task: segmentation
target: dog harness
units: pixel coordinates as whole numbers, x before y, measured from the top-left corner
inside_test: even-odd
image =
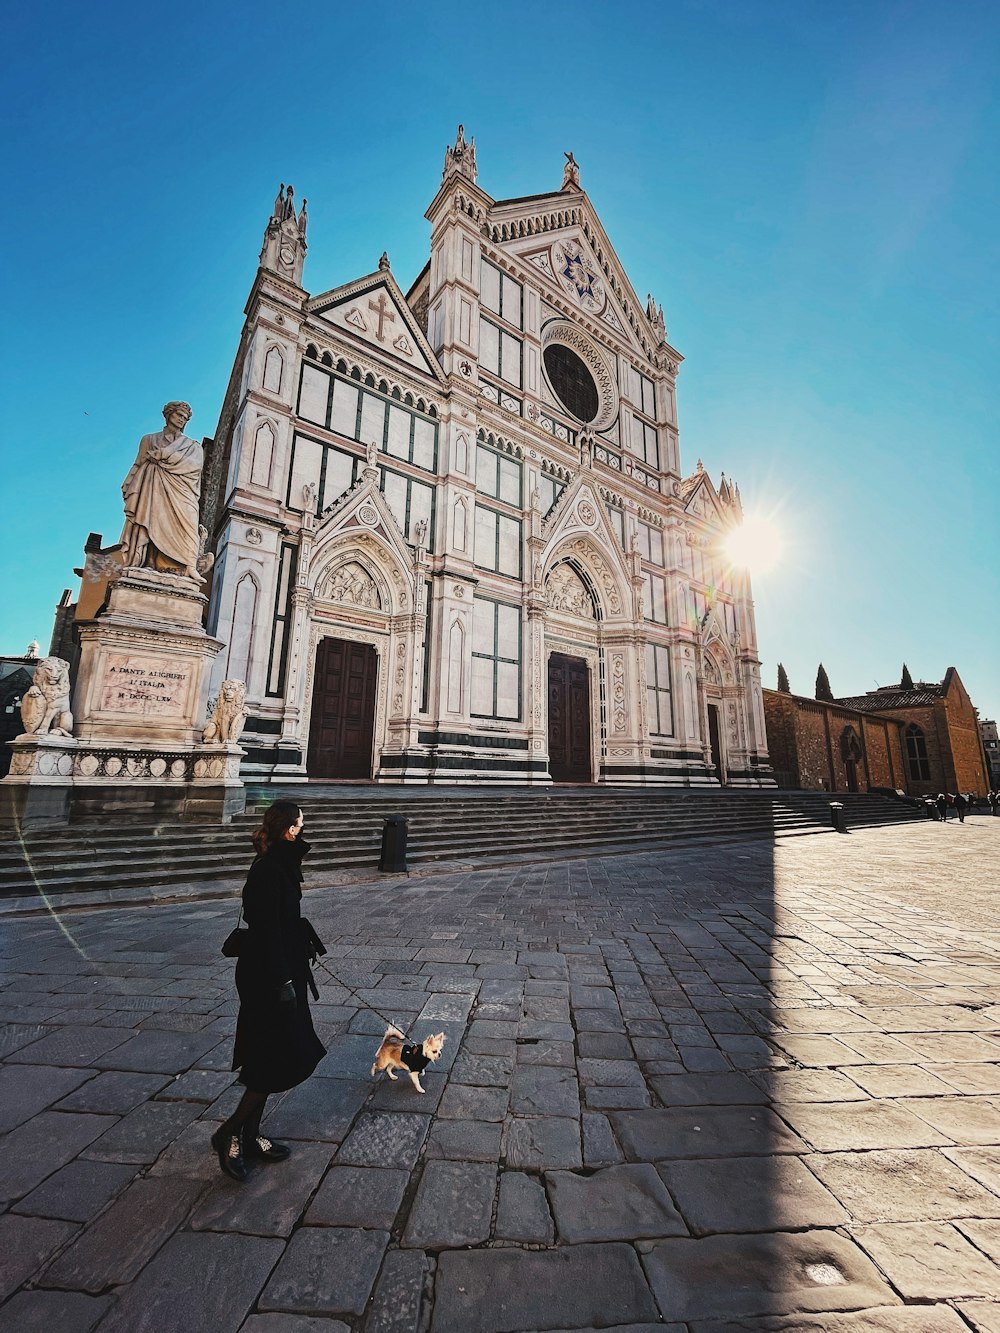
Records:
[[[404,1065],[412,1072],[418,1074],[426,1069],[431,1062],[430,1058],[423,1053],[422,1044],[404,1044],[401,1049],[400,1057]]]

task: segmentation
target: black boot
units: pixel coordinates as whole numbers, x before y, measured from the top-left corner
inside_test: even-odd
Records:
[[[259,1134],[251,1138],[245,1133],[243,1137],[243,1158],[249,1162],[280,1162],[288,1159],[291,1154],[291,1149],[286,1144],[274,1141]]]
[[[223,1133],[224,1126],[211,1135],[211,1144],[217,1153],[221,1170],[232,1179],[244,1184],[248,1177],[242,1149],[242,1139],[240,1134]]]

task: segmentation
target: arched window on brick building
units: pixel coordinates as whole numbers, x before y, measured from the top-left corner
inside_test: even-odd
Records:
[[[927,753],[925,737],[923,730],[915,724],[911,724],[906,731],[906,743],[910,779],[915,780],[925,780],[930,778],[930,768]]]

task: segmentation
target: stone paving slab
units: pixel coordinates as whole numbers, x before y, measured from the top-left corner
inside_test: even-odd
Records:
[[[91,1297],[81,1293],[54,1291],[31,1290],[20,1292],[0,1309],[0,1333],[90,1333],[107,1311],[113,1299],[109,1296]]]
[[[412,1248],[434,1250],[479,1244],[489,1239],[493,1204],[497,1186],[497,1172],[494,1165],[472,1162],[429,1161],[425,1167],[403,1237],[403,1245]]]
[[[79,1222],[88,1222],[134,1179],[138,1168],[133,1165],[82,1160],[78,1158],[51,1175],[14,1206],[15,1212]]]
[[[240,1328],[240,1333],[351,1333],[349,1326],[341,1320],[278,1313],[252,1315]]]
[[[501,1174],[496,1216],[495,1235],[497,1239],[549,1245],[554,1242],[554,1226],[543,1185],[537,1177],[521,1172],[510,1170]]]
[[[764,1236],[716,1236],[693,1240],[681,1239],[659,1242],[642,1260],[660,1308],[682,1319],[787,1312],[808,1313],[825,1310],[845,1310],[897,1303],[891,1288],[880,1276],[877,1269],[858,1247],[835,1232],[818,1230],[804,1233],[780,1233]]]
[[[854,1238],[869,1254],[899,1293],[906,1301],[924,1301],[980,1297],[1000,1298],[1000,1269],[949,1223],[919,1223],[896,1223],[857,1228],[853,1231]]]
[[[609,1166],[585,1178],[570,1172],[548,1172],[546,1179],[559,1239],[568,1244],[602,1241],[633,1240],[639,1238],[687,1235],[685,1224],[654,1167],[649,1164]]]
[[[433,1261],[418,1251],[390,1250],[386,1255],[369,1307],[364,1325],[366,1333],[418,1333]]]
[[[785,1153],[802,1153],[808,1151],[807,1145],[783,1123],[768,1107],[723,1105],[614,1112],[609,1118],[627,1158],[632,1161],[656,1161],[680,1158]]]
[[[1000,1306],[983,1302],[960,1302],[957,1308],[968,1321],[970,1326],[978,1333],[1000,1333]]]
[[[9,1215],[0,1218],[0,1301],[16,1291],[19,1286],[34,1275],[48,1257],[77,1231],[76,1225],[68,1222],[41,1218]]]
[[[175,1234],[111,1308],[101,1326],[101,1333],[160,1333],[172,1327],[188,1333],[236,1333],[252,1308],[253,1302],[282,1251],[282,1241],[248,1236],[182,1232]]]
[[[392,1229],[410,1179],[409,1172],[404,1170],[363,1167],[334,1166],[326,1175],[305,1216],[307,1226],[367,1227],[387,1231]]]
[[[826,1152],[867,1149],[914,1148],[949,1145],[952,1141],[929,1124],[897,1103],[868,1100],[863,1102],[813,1103],[787,1104],[778,1108],[783,1120],[813,1148]]]
[[[146,1263],[173,1234],[185,1219],[201,1190],[200,1184],[189,1180],[139,1179],[129,1186],[108,1210],[46,1268],[40,1279],[41,1285],[99,1294],[107,1288],[130,1282]]]
[[[43,1112],[11,1132],[3,1141],[3,1153],[0,1157],[0,1203],[9,1203],[27,1193],[49,1176],[72,1159],[105,1131],[113,1122],[111,1117],[86,1114]]]
[[[27,1065],[4,1065],[0,1070],[0,1133],[5,1134],[28,1121],[37,1114],[73,1091],[93,1075],[88,1071]]]
[[[281,1310],[308,1314],[359,1315],[363,1313],[374,1284],[389,1237],[387,1232],[340,1228],[302,1228],[292,1237],[272,1277],[260,1298],[259,1309],[263,1312]]]
[[[659,1313],[644,1278],[635,1251],[626,1244],[576,1246],[543,1252],[512,1250],[448,1251],[439,1256],[431,1333],[526,1333],[592,1326],[604,1328],[642,1321],[655,1321]]]
[[[967,1217],[1000,1219],[1000,1197],[983,1187],[941,1153],[933,1150],[814,1154],[806,1158],[807,1165],[859,1222],[947,1220]]]
[[[657,1166],[693,1235],[699,1236],[717,1232],[763,1232],[814,1227],[838,1227],[850,1222],[850,1214],[811,1172],[800,1157],[775,1156],[664,1162]]]
[[[859,1313],[830,1313],[810,1315],[750,1317],[707,1322],[695,1319],[687,1324],[688,1333],[967,1333],[968,1327],[954,1311],[943,1305],[936,1305],[932,1308],[916,1308],[896,1307],[869,1309]]]

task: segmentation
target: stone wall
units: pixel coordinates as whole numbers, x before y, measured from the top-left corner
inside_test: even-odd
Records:
[[[791,789],[846,791],[850,789],[842,741],[846,729],[853,729],[862,752],[856,764],[857,790],[864,791],[871,787],[889,787],[908,790],[899,724],[884,718],[875,718],[855,710],[777,691],[763,690],[764,708],[770,758],[779,786]]]

